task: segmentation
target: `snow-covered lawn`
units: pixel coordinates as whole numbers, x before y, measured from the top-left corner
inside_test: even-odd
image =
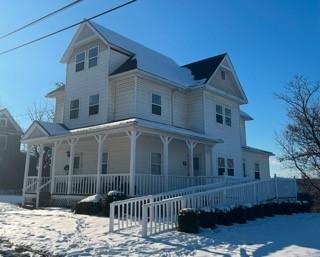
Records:
[[[190,235],[174,231],[161,234],[145,239],[133,234],[108,233],[108,219],[103,217],[97,217],[82,215],[76,215],[67,210],[58,208],[49,208],[42,210],[26,210],[8,202],[19,202],[19,198],[0,196],[0,241],[5,239],[19,246],[28,246],[32,249],[59,256],[166,256],[291,256],[320,256],[320,214],[301,214],[289,216],[280,216],[259,220],[242,225],[236,225],[229,227],[220,227],[214,230],[203,230],[199,235]]]

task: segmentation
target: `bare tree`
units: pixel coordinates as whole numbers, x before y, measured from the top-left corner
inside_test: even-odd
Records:
[[[281,135],[277,137],[277,141],[283,151],[279,159],[279,160],[288,164],[288,166],[297,169],[301,174],[302,178],[307,180],[314,188],[320,192],[320,188],[317,184],[313,182],[312,178],[320,178],[320,82],[312,82],[301,76],[295,76],[293,80],[287,84],[284,92],[276,96],[285,103],[287,108],[288,123],[284,129]]]
[[[54,111],[52,105],[46,102],[44,103],[38,102],[34,102],[33,105],[28,108],[27,113],[29,118],[31,122],[36,121],[41,121],[52,122],[54,118]]]

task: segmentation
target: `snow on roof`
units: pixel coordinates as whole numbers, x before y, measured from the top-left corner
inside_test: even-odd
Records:
[[[270,156],[274,156],[275,155],[271,152],[267,151],[252,147],[248,146],[243,146],[242,149],[248,151],[258,153],[265,154]]]
[[[153,129],[179,135],[188,136],[200,140],[208,141],[216,143],[221,143],[224,141],[220,139],[214,139],[203,134],[195,132],[191,130],[175,127],[161,123],[144,120],[142,119],[133,118],[131,119],[108,123],[87,127],[68,130],[63,125],[56,123],[45,122],[39,121],[36,122],[51,136],[62,136],[88,134],[86,133],[101,131],[107,131],[108,129],[112,129],[131,126],[136,126],[144,128]]]
[[[47,93],[46,97],[51,98],[56,96],[56,94],[61,92],[65,89],[65,85],[61,85],[63,86],[60,86],[51,91]]]
[[[240,116],[244,118],[244,119],[248,121],[253,120],[253,119],[250,115],[245,112],[241,110],[240,111]]]
[[[69,132],[64,126],[58,123],[47,122],[41,121],[36,121],[50,136],[54,136],[66,134]]]
[[[179,84],[185,87],[192,86],[201,83],[200,81],[195,81],[191,72],[188,68],[180,67],[175,61],[168,57],[162,54],[144,46],[119,34],[91,21],[88,21],[92,28],[93,28],[108,42],[112,45],[119,47],[132,53],[135,57],[137,61],[137,68],[144,71],[158,76],[168,80]]]

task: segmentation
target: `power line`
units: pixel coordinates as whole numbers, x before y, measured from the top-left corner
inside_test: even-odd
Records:
[[[112,8],[105,11],[89,18],[73,24],[69,26],[63,28],[51,33],[45,35],[33,40],[27,42],[12,48],[4,51],[0,52],[0,56],[18,49],[34,43],[52,36],[62,32],[68,30],[81,24],[85,22],[99,17],[116,10],[133,3],[134,2],[138,0],[132,0],[125,3]]]
[[[39,22],[48,18],[51,16],[52,16],[75,5],[79,3],[84,0],[76,0],[67,5],[60,8],[41,17],[35,20],[12,31],[4,35],[0,36],[0,40],[18,32]]]

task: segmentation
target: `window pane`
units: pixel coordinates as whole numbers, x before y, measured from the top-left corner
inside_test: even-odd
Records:
[[[102,156],[102,162],[105,163],[108,161],[108,153],[106,152],[104,152]]]
[[[151,170],[151,174],[158,175],[162,174],[161,173],[161,166],[159,165],[152,165]]]
[[[227,117],[225,117],[225,122],[227,126],[231,126],[231,118]]]
[[[71,110],[70,113],[70,119],[74,119],[78,118],[79,114],[79,110]]]
[[[85,58],[85,52],[82,52],[76,55],[76,63],[83,62],[84,62]]]
[[[83,70],[84,70],[84,62],[79,62],[81,63],[77,63],[76,66],[76,72]]]
[[[227,167],[232,169],[233,167],[234,169],[234,163],[233,159],[227,159]]]
[[[222,106],[220,105],[216,105],[216,112],[217,114],[221,114],[222,116]]]
[[[216,114],[216,122],[222,124],[223,124],[223,116],[222,115]]]
[[[102,164],[102,172],[101,170],[102,174],[107,174],[107,164]]]
[[[72,100],[70,103],[70,109],[74,109],[79,108],[79,101],[77,98],[76,100]]]
[[[228,169],[228,176],[234,176],[234,169]]]
[[[218,167],[225,167],[225,162],[224,158],[219,157],[218,160]]]
[[[89,58],[96,57],[98,54],[98,47],[96,47],[89,50]]]
[[[260,165],[259,164],[255,164],[255,171],[260,171]]]
[[[219,168],[218,171],[218,175],[220,176],[224,175],[225,172],[225,168]]]
[[[225,116],[230,117],[231,117],[231,109],[227,108],[225,108]]]
[[[260,179],[260,172],[255,172],[255,179]]]
[[[152,114],[159,115],[161,115],[161,106],[153,104],[152,105]]]
[[[90,106],[89,109],[89,115],[94,115],[99,113],[99,105],[93,105],[95,106]]]
[[[99,94],[95,94],[97,95],[91,95],[89,98],[89,105],[92,105],[99,104]]]
[[[161,105],[161,96],[156,94],[152,94],[152,103],[154,104]]]
[[[7,120],[5,119],[0,119],[0,127],[6,127],[7,123]]]
[[[97,57],[95,57],[90,59],[89,58],[88,66],[89,68],[93,67],[97,65]]]
[[[151,162],[154,164],[160,164],[161,162],[161,154],[159,153],[151,153]]]
[[[194,170],[200,170],[200,161],[198,157],[194,157],[196,158],[193,158],[193,166]]]
[[[225,80],[225,71],[221,70],[221,79],[224,80]]]

